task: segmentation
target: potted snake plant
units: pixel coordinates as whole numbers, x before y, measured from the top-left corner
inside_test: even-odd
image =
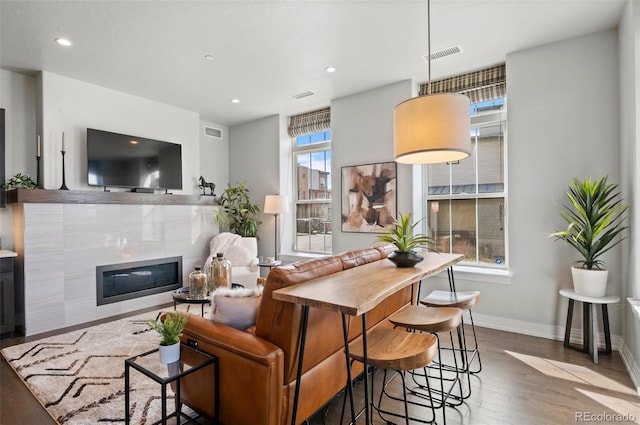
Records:
[[[561,207],[560,215],[568,225],[565,229],[549,234],[559,240],[564,241],[577,250],[581,257],[571,269],[574,287],[576,294],[594,297],[600,297],[605,296],[608,272],[601,257],[624,239],[622,233],[629,227],[623,224],[628,205],[622,203],[621,196],[617,185],[608,183],[608,175],[597,179],[587,178],[581,179],[573,178],[565,195],[569,203]]]
[[[400,213],[398,218],[394,218],[395,227],[387,228],[385,233],[378,236],[376,240],[393,244],[398,248],[387,257],[391,261],[399,268],[406,267],[413,267],[418,263],[422,261],[423,257],[414,250],[417,248],[424,247],[431,251],[437,252],[433,247],[433,240],[425,234],[414,233],[416,227],[422,220],[412,224],[412,213],[404,214]]]

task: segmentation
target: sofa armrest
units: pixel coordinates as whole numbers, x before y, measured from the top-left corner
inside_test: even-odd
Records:
[[[270,425],[279,423],[282,415],[282,398],[284,383],[284,353],[279,347],[250,333],[242,331],[192,315],[187,323],[181,341],[195,340],[198,344],[198,349],[218,357],[219,375],[219,392],[220,406],[219,413],[221,422],[229,424],[259,424]],[[212,402],[214,396],[213,375],[212,370],[204,371],[186,376],[182,382],[182,400],[197,411],[211,417],[214,413]],[[247,408],[246,403],[238,403],[239,400],[251,401],[251,408]]]

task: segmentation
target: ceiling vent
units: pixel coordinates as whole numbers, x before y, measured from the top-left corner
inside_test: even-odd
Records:
[[[213,138],[218,139],[222,139],[222,129],[204,125],[204,136]]]
[[[314,92],[309,90],[307,91],[306,91],[295,94],[290,95],[292,98],[297,100],[317,94]]]
[[[455,45],[457,46],[454,46],[439,50],[432,53],[431,54],[431,60],[433,60],[448,56],[459,53],[463,52],[463,51],[460,45]],[[426,55],[422,57],[426,61],[428,61],[428,57]]]

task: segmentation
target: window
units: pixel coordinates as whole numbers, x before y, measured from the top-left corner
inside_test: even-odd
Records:
[[[465,264],[496,268],[507,268],[506,229],[506,219],[505,150],[506,107],[504,97],[471,104],[471,136],[473,149],[470,157],[459,162],[425,166],[425,170],[427,192],[426,213],[430,234],[434,239],[440,252],[460,253],[465,255]]]
[[[294,169],[296,170],[295,189],[295,225],[296,229],[295,244],[295,251],[315,253],[331,253],[332,249],[331,226],[331,130],[296,136],[294,140],[293,155]]]

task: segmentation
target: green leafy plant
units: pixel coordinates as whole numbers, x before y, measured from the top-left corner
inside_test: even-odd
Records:
[[[434,241],[426,235],[422,234],[414,234],[415,228],[422,220],[412,224],[412,213],[404,214],[400,213],[398,218],[394,219],[395,227],[387,228],[385,233],[377,236],[377,240],[394,244],[399,252],[409,252],[421,247],[425,247],[431,251],[438,252],[433,246]]]
[[[38,188],[38,184],[29,176],[18,173],[15,175],[5,183],[1,186],[4,190],[8,190],[14,188],[20,188],[18,187],[29,189],[33,189]]]
[[[161,340],[160,345],[166,346],[175,344],[179,342],[185,326],[188,321],[188,315],[185,314],[179,311],[174,311],[174,312],[165,316],[164,321],[156,320],[149,320],[147,323],[150,327],[158,332],[161,336]]]
[[[560,214],[567,224],[567,228],[548,235],[566,242],[573,247],[582,255],[583,259],[576,262],[588,270],[604,268],[604,263],[600,257],[621,242],[625,237],[618,238],[619,234],[629,227],[622,224],[628,205],[622,203],[617,185],[607,183],[608,176],[595,180],[590,177],[581,180],[574,177],[566,194],[570,205],[563,205]]]
[[[216,217],[216,221],[221,225],[227,228],[231,232],[244,237],[256,237],[258,225],[262,222],[257,219],[260,210],[258,205],[251,203],[248,189],[245,181],[240,181],[234,186],[229,185],[222,194],[219,201],[220,209]]]

